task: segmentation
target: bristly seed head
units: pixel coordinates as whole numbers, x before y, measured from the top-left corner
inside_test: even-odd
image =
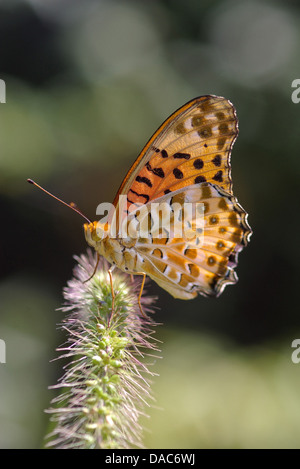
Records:
[[[144,358],[158,351],[157,344],[153,336],[153,329],[156,325],[151,318],[141,316],[137,300],[139,289],[140,279],[132,281],[129,275],[113,271],[113,284],[115,295],[113,315],[111,310],[112,299],[107,262],[101,261],[93,278],[84,284],[84,282],[93,272],[96,261],[96,257],[89,250],[87,254],[76,258],[77,262],[72,279],[64,290],[65,305],[60,309],[68,315],[61,325],[62,329],[67,333],[67,343],[58,351],[63,352],[61,356],[71,358],[59,383],[51,388],[62,388],[62,393],[52,401],[53,407],[47,411],[52,414],[51,420],[55,423],[55,428],[47,437],[47,447],[58,448],[106,449],[111,448],[125,449],[142,447],[142,429],[138,421],[145,405],[150,405],[147,401],[152,398],[148,376],[153,376]],[[150,313],[154,298],[142,297],[143,312]]]

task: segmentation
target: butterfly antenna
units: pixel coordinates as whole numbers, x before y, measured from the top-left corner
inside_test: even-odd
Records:
[[[31,179],[27,179],[27,182],[37,187],[47,194],[55,199],[59,202],[75,211],[76,212],[80,215],[90,224],[91,222],[77,207],[75,203],[72,202],[69,204],[65,202],[48,191]]]

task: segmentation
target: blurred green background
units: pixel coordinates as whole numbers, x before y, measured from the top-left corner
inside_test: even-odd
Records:
[[[240,279],[237,285],[228,287],[218,300],[200,298],[187,302],[176,300],[152,283],[148,290],[159,297],[157,314],[163,357],[152,369],[161,375],[154,380],[155,406],[146,422],[145,445],[152,448],[243,448],[300,447],[300,366],[291,361],[291,341],[300,336],[298,219],[299,203],[298,187],[300,163],[299,152],[300,106],[291,101],[291,82],[300,76],[300,9],[298,1],[180,0],[127,1],[59,0],[1,0],[0,5],[0,78],[6,81],[7,103],[0,105],[0,203],[1,210],[0,275],[0,338],[6,341],[7,364],[0,364],[0,448],[41,448],[49,417],[43,413],[53,395],[47,388],[62,374],[60,362],[50,362],[64,338],[55,326],[63,317],[57,309],[62,301],[62,288],[72,275],[73,255],[86,251],[81,218],[26,183],[26,178],[33,178],[66,201],[73,201],[92,219],[99,202],[112,201],[124,176],[145,143],[167,116],[190,99],[203,94],[216,94],[230,99],[236,107],[240,123],[240,133],[232,154],[234,193],[249,214],[249,222],[254,232],[250,245],[242,253],[237,271]]]

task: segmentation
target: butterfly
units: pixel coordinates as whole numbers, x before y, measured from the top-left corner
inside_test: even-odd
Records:
[[[206,296],[219,296],[227,285],[236,283],[238,278],[235,272],[239,253],[248,242],[252,232],[247,220],[247,214],[237,201],[232,191],[231,166],[230,161],[232,148],[238,134],[238,122],[235,108],[229,100],[219,96],[208,95],[195,98],[178,109],[154,133],[126,175],[114,199],[112,211],[105,222],[86,223],[84,227],[86,240],[96,250],[97,254],[107,259],[109,263],[130,274],[143,276],[139,299],[139,306],[146,275],[176,298],[191,299],[200,294]],[[152,228],[155,218],[164,218],[158,212],[162,205],[170,219],[171,229],[158,226],[147,236],[140,232],[142,222]],[[195,235],[189,237],[175,234],[176,223],[190,230]],[[195,227],[196,205],[202,206],[202,224],[200,228]],[[174,203],[183,208],[178,217],[173,209]],[[189,203],[193,205],[194,209],[188,212],[183,209]],[[122,229],[130,225],[131,231],[124,236]],[[112,280],[110,268],[111,287]]]

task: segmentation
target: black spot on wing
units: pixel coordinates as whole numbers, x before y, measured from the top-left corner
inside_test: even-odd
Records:
[[[222,158],[220,154],[218,154],[212,159],[212,163],[217,167],[220,167],[221,165],[221,160]]]
[[[152,170],[153,174],[161,178],[164,178],[165,176],[164,172],[162,168],[153,168]]]
[[[157,153],[161,152],[159,151],[161,150],[153,145],[152,147],[153,151],[155,151]]]
[[[181,170],[177,168],[176,167],[173,171],[173,173],[176,179],[181,179],[183,178],[183,174]]]
[[[152,184],[150,180],[146,177],[137,176],[136,179],[137,182],[146,184],[147,186],[151,188],[152,186]]]
[[[217,172],[212,179],[218,182],[223,182],[223,175],[222,177],[223,172],[221,170]]]
[[[202,169],[204,164],[202,159],[198,158],[194,160],[193,163],[195,169]]]
[[[148,162],[147,161],[146,168],[149,172],[151,172],[155,175],[161,178],[164,178],[165,176],[164,172],[162,168],[152,168],[150,163]]]
[[[204,182],[206,182],[206,178],[203,176],[197,176],[194,181],[195,183],[196,184]]]
[[[178,159],[186,159],[186,160],[190,159],[191,155],[187,153],[178,152],[173,155],[173,158]]]
[[[131,189],[129,190],[134,194],[139,197],[142,197],[146,199],[146,202],[148,202],[150,198],[149,197],[147,194],[140,194],[135,191]]]

